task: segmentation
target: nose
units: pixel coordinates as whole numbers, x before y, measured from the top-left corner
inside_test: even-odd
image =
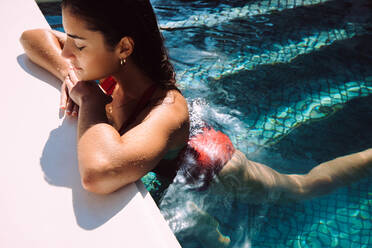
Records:
[[[71,58],[75,57],[74,53],[72,51],[70,41],[69,43],[67,39],[63,47],[61,55],[66,58]]]

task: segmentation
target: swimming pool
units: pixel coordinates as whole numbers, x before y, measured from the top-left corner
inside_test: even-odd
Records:
[[[368,0],[340,1],[311,0],[209,1],[155,1],[153,3],[174,64],[176,68],[179,83],[190,104],[193,119],[201,118],[230,136],[235,146],[246,153],[249,158],[269,165],[281,172],[302,173],[309,171],[314,165],[341,155],[358,151],[372,146],[372,46],[372,10]],[[177,181],[171,185],[160,206],[161,210],[183,247],[200,247],[200,243],[193,237],[199,231],[195,219],[196,213],[185,207],[190,199],[220,222],[220,231],[231,238],[233,247],[372,247],[372,179],[370,178],[341,189],[327,196],[308,201],[283,205],[243,205],[230,199],[188,190],[180,191],[183,182]],[[45,12],[49,23],[55,28],[61,28],[61,20],[57,7],[55,13]]]

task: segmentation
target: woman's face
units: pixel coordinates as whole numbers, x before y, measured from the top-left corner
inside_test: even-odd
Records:
[[[90,80],[96,80],[104,78],[111,75],[116,71],[119,70],[120,64],[120,60],[113,50],[108,49],[104,42],[104,38],[101,32],[88,30],[86,21],[71,13],[68,7],[62,9],[63,26],[67,34],[67,39],[63,48],[62,56],[68,58],[73,66],[79,80],[85,81]]]

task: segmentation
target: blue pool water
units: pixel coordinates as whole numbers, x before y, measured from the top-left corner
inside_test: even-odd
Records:
[[[189,103],[194,123],[201,118],[230,136],[235,146],[245,153],[250,159],[266,164],[283,173],[305,173],[317,164],[339,156],[372,147],[372,3],[367,0],[271,0],[248,1],[230,0],[168,1],[152,0],[173,63],[177,71],[178,82]],[[199,213],[187,205],[192,201],[202,210],[208,212],[218,222],[221,233],[230,237],[232,247],[372,247],[372,178],[368,178],[323,197],[298,203],[250,205],[240,203],[227,196],[222,197],[185,189],[180,177],[170,186],[159,207],[183,247],[201,247],[198,233],[202,232]],[[59,9],[54,5],[40,5],[53,29],[61,29],[61,19]]]

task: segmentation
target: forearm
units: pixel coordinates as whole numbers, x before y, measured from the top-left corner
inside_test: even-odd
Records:
[[[56,36],[52,34],[51,30],[36,29],[34,30],[28,30],[23,33],[20,39],[20,41],[27,55],[32,61],[50,72],[62,81],[64,80],[68,73],[69,64],[68,60],[62,57],[61,54],[62,48],[60,43]]]
[[[93,126],[98,124],[102,124],[107,125],[109,129],[113,129],[113,128],[109,123],[106,112],[106,108],[104,103],[84,103],[84,102],[79,106],[78,129],[78,139],[80,140],[85,133]],[[90,136],[89,132],[86,136]]]
[[[112,192],[123,185],[118,185],[115,179],[117,170],[115,155],[118,152],[120,144],[120,136],[113,126],[109,125],[104,104],[86,104],[82,103],[80,107],[78,122],[78,158],[79,168],[82,184],[85,189],[92,192],[104,194]]]

